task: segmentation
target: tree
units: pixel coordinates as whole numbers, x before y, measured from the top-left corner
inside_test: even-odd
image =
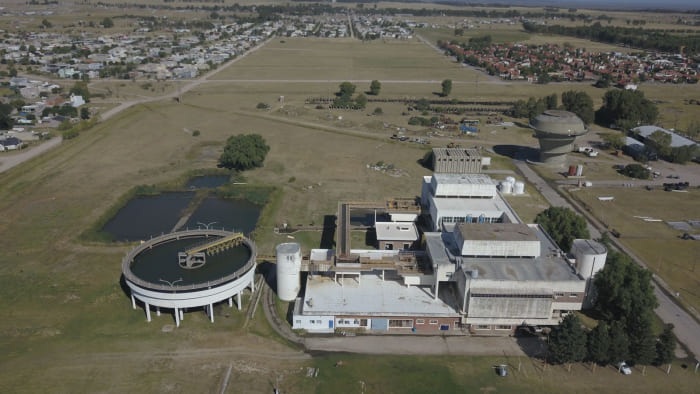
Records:
[[[19,98],[20,99],[14,99],[10,101],[10,105],[16,109],[17,111],[21,111],[22,107],[26,105],[26,103],[23,99]]]
[[[613,322],[610,327],[609,335],[610,341],[610,345],[608,355],[608,360],[615,363],[626,360],[629,355],[629,341],[623,325],[621,322]]]
[[[381,83],[377,80],[373,80],[370,85],[370,89],[369,93],[372,95],[376,95],[375,96],[379,94],[381,87]]]
[[[548,351],[549,359],[556,364],[576,362],[582,361],[586,356],[586,334],[582,328],[579,320],[577,314],[571,314],[566,316],[560,324],[552,329],[549,339]]]
[[[700,148],[696,145],[686,145],[684,146],[671,148],[670,156],[667,158],[671,161],[675,163],[683,164],[700,155]]]
[[[670,133],[667,133],[661,130],[656,130],[648,136],[645,140],[645,145],[650,149],[658,153],[660,156],[667,157],[671,154],[671,140],[672,138]]]
[[[451,92],[452,88],[452,80],[448,79],[444,79],[441,84],[442,90],[441,95],[444,97],[448,96]]]
[[[545,100],[547,109],[556,109],[558,106],[558,97],[556,93],[546,96]]]
[[[648,179],[650,175],[650,171],[641,165],[639,164],[630,164],[621,169],[620,173],[629,177],[640,179]]]
[[[609,361],[609,356],[608,352],[610,345],[610,339],[607,325],[605,321],[600,321],[598,325],[592,331],[588,333],[587,350],[587,359],[600,365],[606,365]]]
[[[548,234],[552,237],[559,247],[566,252],[569,252],[574,239],[581,238],[589,238],[589,233],[587,228],[585,219],[574,212],[570,209],[565,207],[551,207],[546,210],[538,214],[535,219],[535,223],[541,225]]]
[[[589,124],[594,121],[594,115],[593,102],[591,98],[587,93],[580,91],[568,91],[563,93],[561,99],[564,109],[573,113],[583,120],[584,123]]]
[[[358,94],[355,100],[356,105],[360,108],[365,108],[367,103],[367,98],[365,94],[361,93],[359,94]]]
[[[114,26],[114,23],[112,19],[108,17],[105,17],[102,22],[103,27],[108,28],[110,28]]]
[[[14,126],[14,121],[10,115],[12,113],[13,109],[10,104],[6,104],[0,103],[0,130],[5,130],[10,129]]]
[[[51,22],[46,19],[43,19],[41,23],[42,27],[45,28],[52,28],[53,26]]]
[[[89,109],[86,107],[82,107],[80,111],[80,115],[81,119],[86,120],[90,118],[90,116]]]
[[[666,324],[663,333],[659,336],[659,340],[656,344],[656,357],[654,361],[654,365],[660,365],[669,363],[673,360],[674,356],[674,352],[676,345],[676,340],[674,335],[672,331],[674,326],[671,324]]]
[[[241,171],[262,166],[266,155],[270,148],[266,143],[262,136],[258,134],[242,134],[229,137],[219,160],[219,166],[227,168]]]
[[[337,94],[337,96],[350,98],[354,93],[356,89],[355,85],[349,82],[344,82],[339,85],[339,91]]]
[[[69,93],[78,96],[82,96],[85,101],[88,102],[90,98],[90,93],[87,86],[87,82],[83,81],[78,81],[80,82],[76,82],[70,90]]]
[[[600,134],[604,143],[611,148],[616,149],[622,149],[625,145],[625,136],[618,132],[611,132],[607,133]]]
[[[645,98],[642,91],[613,89],[606,92],[603,98],[604,105],[595,113],[596,122],[602,125],[606,126],[613,123],[620,127],[627,127],[641,123],[648,124],[653,124],[656,120],[658,116],[658,109],[654,103]]]
[[[635,321],[634,316],[649,313],[658,306],[651,282],[652,276],[651,272],[638,266],[625,254],[609,249],[605,267],[595,275],[594,282],[597,293],[594,308],[604,320],[610,321],[619,320],[628,325]]]
[[[383,114],[383,111],[381,107],[376,107],[373,112],[374,115],[379,115]]]
[[[656,357],[656,347],[655,349],[656,339],[652,330],[652,312],[649,310],[643,313],[636,313],[632,315],[627,323],[627,331],[630,344],[629,350],[630,356],[630,361],[635,364],[644,365],[648,365],[652,363]]]

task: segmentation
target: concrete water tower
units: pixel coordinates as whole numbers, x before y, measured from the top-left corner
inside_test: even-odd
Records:
[[[574,142],[576,137],[586,134],[589,130],[581,119],[573,113],[559,110],[548,110],[538,116],[530,122],[530,127],[535,130],[535,136],[539,139],[540,147],[540,161],[548,166],[557,167],[563,167],[566,163],[566,154],[572,151]]]
[[[277,263],[276,266],[277,292],[280,299],[284,301],[294,301],[299,293],[301,285],[301,251],[300,244],[296,243],[283,243],[276,246]]]

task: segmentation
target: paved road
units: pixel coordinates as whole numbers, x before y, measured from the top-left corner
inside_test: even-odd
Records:
[[[661,278],[657,277],[653,280],[654,292],[659,302],[659,307],[654,310],[664,323],[672,323],[674,327],[674,332],[679,341],[685,345],[696,357],[700,357],[700,324],[687,312],[680,307],[660,286],[662,286],[672,293],[669,286],[665,284]],[[542,194],[553,206],[564,206],[581,213],[586,219],[592,238],[601,237],[598,228],[604,228],[591,214],[577,204],[571,204],[560,195],[523,161],[514,160],[514,164],[523,174]],[[636,263],[645,268],[646,264],[624,245],[613,238],[612,241],[616,247],[630,256]]]
[[[4,154],[0,155],[0,173],[5,171],[37,156],[61,144],[63,138],[59,136],[46,141],[39,145],[15,154]]]

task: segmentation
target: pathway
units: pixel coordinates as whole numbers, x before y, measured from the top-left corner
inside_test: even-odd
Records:
[[[62,136],[58,136],[51,139],[31,148],[15,154],[4,154],[0,156],[0,173],[8,170],[49,150],[61,144],[62,140]]]

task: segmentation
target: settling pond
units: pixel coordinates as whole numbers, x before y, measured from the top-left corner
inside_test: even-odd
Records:
[[[225,199],[211,196],[204,198],[196,207],[192,207],[195,192],[169,192],[151,196],[137,196],[132,199],[100,230],[110,235],[114,241],[131,241],[146,240],[152,237],[179,229],[203,227],[208,225],[212,228],[231,230],[243,233],[247,235],[254,230],[261,211],[261,207],[245,200]],[[186,218],[186,212],[193,212],[190,216]]]

